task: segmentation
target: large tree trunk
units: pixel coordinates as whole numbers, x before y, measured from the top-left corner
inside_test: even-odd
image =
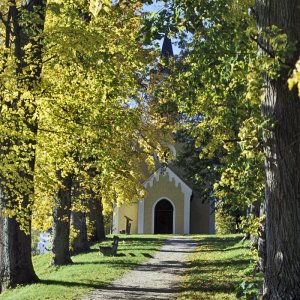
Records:
[[[87,237],[86,219],[85,214],[84,212],[76,211],[72,211],[71,214],[71,224],[75,230],[76,232],[76,236],[72,239],[71,244],[71,248],[73,253],[76,253],[85,252],[89,250],[89,245]]]
[[[18,284],[32,283],[38,280],[33,268],[31,257],[31,209],[30,207],[34,190],[35,149],[36,142],[37,126],[37,121],[35,117],[36,111],[36,104],[32,99],[27,104],[25,97],[21,97],[22,93],[28,91],[34,93],[35,86],[39,83],[42,65],[42,46],[40,34],[44,28],[46,3],[42,0],[23,0],[21,3],[21,9],[17,7],[15,0],[8,1],[9,9],[6,25],[6,41],[5,46],[14,50],[14,55],[17,62],[16,74],[19,88],[20,88],[19,95],[15,98],[13,102],[7,105],[10,109],[18,114],[20,109],[22,111],[19,119],[12,118],[11,122],[13,130],[11,136],[1,137],[6,140],[5,145],[0,145],[0,150],[2,154],[9,154],[14,152],[13,146],[18,146],[22,145],[18,158],[19,162],[13,161],[12,164],[15,168],[14,180],[16,181],[12,183],[6,173],[1,173],[1,187],[0,204],[1,210],[8,207],[8,202],[16,213],[15,217],[9,218],[0,213],[0,292],[9,287],[14,287]],[[25,48],[28,44],[32,44],[30,56],[26,56],[25,52]],[[32,14],[27,23],[22,18],[24,13],[28,17]],[[30,132],[29,137],[24,135],[24,126]],[[18,222],[22,219],[23,230],[26,227],[26,235]],[[20,203],[18,192],[22,194]],[[14,131],[19,133],[14,136]],[[23,219],[19,214],[24,214]],[[22,138],[19,137],[23,134]]]
[[[61,172],[62,171],[58,171],[57,174],[58,179],[61,181],[62,185],[59,189],[56,196],[55,201],[55,205],[53,211],[53,248],[52,246],[53,257],[52,264],[57,266],[62,265],[66,265],[72,263],[69,247],[70,229],[71,202],[71,192],[73,175],[69,174],[65,177],[62,177]]]
[[[31,257],[31,238],[30,234],[25,234],[24,231],[19,228],[19,225],[14,217],[12,218],[0,218],[0,267],[0,292],[4,291],[5,289],[14,287],[19,284],[23,284],[32,283],[38,281],[38,278],[35,273],[33,267]]]
[[[97,197],[95,193],[91,191],[91,199],[88,200],[88,210],[89,208],[88,215],[87,214],[88,218],[89,233],[89,238],[91,242],[98,242],[104,239],[105,239],[104,219],[103,216],[103,208],[101,198]]]
[[[74,234],[71,234],[71,238],[70,242],[72,253],[76,253],[85,252],[89,249],[89,246],[87,234],[86,217],[85,212],[76,210],[76,204],[84,207],[86,206],[86,201],[82,201],[82,196],[83,192],[82,188],[80,184],[80,178],[73,179],[72,196],[72,200],[71,223],[71,230],[74,230]]]
[[[266,259],[265,278],[264,299],[300,299],[300,240],[299,236],[300,230],[300,140],[299,136],[300,130],[300,101],[295,90],[289,91],[287,85],[288,73],[299,57],[300,25],[300,0],[256,0],[256,9],[258,17],[258,26],[264,30],[269,26],[276,25],[286,33],[290,42],[297,42],[297,50],[287,62],[276,80],[267,78],[265,96],[262,106],[263,116],[273,121],[274,126],[264,132],[265,148],[266,190]],[[271,49],[265,40],[262,50],[268,55]]]

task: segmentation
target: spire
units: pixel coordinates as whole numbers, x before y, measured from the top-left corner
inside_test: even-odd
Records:
[[[167,58],[171,56],[172,57],[174,56],[172,44],[171,39],[168,38],[167,34],[165,34],[165,35],[162,47],[162,52],[161,50],[162,56]]]

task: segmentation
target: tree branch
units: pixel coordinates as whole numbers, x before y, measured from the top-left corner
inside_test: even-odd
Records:
[[[39,126],[38,130],[45,132],[47,132],[57,134],[63,134],[70,135],[70,133],[62,131],[57,131],[44,128],[40,128]]]
[[[272,58],[275,58],[275,54],[274,51],[271,51],[264,46],[263,45],[258,39],[253,37],[254,36],[250,36],[250,39],[255,42],[258,46]]]
[[[254,36],[250,36],[250,39],[255,42],[256,42],[258,46],[272,58],[275,59],[275,53],[272,49],[272,51],[266,48],[258,39],[253,37]],[[287,66],[291,68],[294,68],[294,65],[290,64],[287,63],[283,61],[279,58],[279,62],[283,65]]]

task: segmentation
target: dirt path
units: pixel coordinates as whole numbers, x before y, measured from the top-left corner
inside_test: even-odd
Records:
[[[114,281],[110,286],[94,291],[81,300],[112,299],[116,300],[121,299],[137,299],[144,300],[153,299],[157,300],[164,299],[175,299],[181,282],[181,277],[187,268],[186,260],[189,254],[195,251],[196,242],[186,237],[175,237],[166,241],[166,243],[156,255],[147,262],[139,266],[134,270],[127,273],[121,278]]]

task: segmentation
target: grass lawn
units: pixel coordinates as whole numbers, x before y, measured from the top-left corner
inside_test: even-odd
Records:
[[[217,299],[221,300],[233,299],[237,299],[237,287],[240,285],[246,287],[243,292],[249,296],[244,295],[243,299],[257,299],[251,293],[257,290],[261,279],[256,277],[250,269],[254,269],[249,266],[251,260],[250,241],[242,242],[242,235],[214,236],[195,236],[200,245],[192,255],[190,264],[182,288],[183,291],[179,299],[195,299],[200,300]]]
[[[119,277],[124,273],[152,257],[155,252],[159,250],[167,236],[135,235],[126,236],[120,235],[118,251],[118,256],[114,257],[105,257],[99,254],[99,244],[94,245],[88,253],[77,255],[72,257],[73,265],[58,267],[52,267],[49,265],[50,259],[50,254],[38,255],[33,258],[34,267],[37,274],[40,279],[39,283],[25,286],[21,286],[6,292],[0,295],[0,299],[10,300],[51,299],[73,299],[85,294],[92,290],[108,285],[113,280]]]

